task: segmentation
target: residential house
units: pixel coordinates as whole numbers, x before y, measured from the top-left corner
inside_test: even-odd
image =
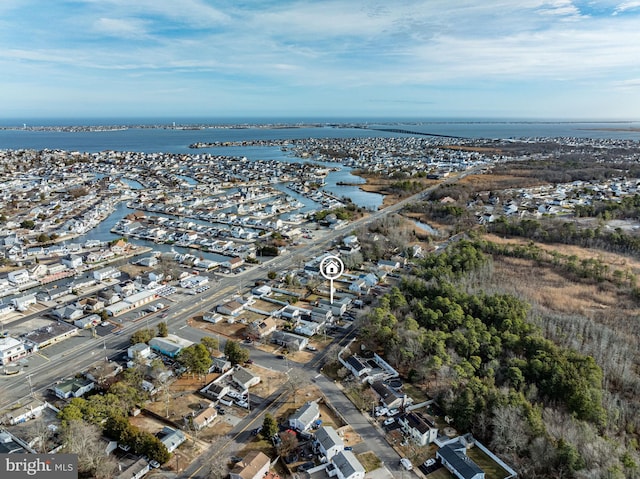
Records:
[[[288,423],[290,428],[299,431],[307,431],[320,416],[320,409],[317,401],[308,401],[294,412],[289,418]]]
[[[158,433],[158,437],[165,446],[170,454],[176,449],[183,443],[185,442],[186,438],[183,432],[179,430],[173,429],[167,426],[166,426]]]
[[[254,374],[247,369],[237,365],[233,371],[231,375],[233,382],[243,389],[246,390],[260,382],[260,376]]]
[[[317,451],[325,457],[328,462],[338,453],[344,449],[344,442],[340,436],[337,433],[333,427],[329,426],[321,426],[315,434],[315,442],[314,444],[317,449]]]
[[[217,412],[215,408],[211,407],[206,407],[202,409],[198,413],[193,415],[190,420],[191,424],[194,429],[199,430],[203,429],[208,426],[214,421],[217,416]]]
[[[26,403],[22,403],[19,408],[8,410],[0,422],[8,423],[12,425],[18,424],[40,417],[45,409],[51,406],[46,401],[42,401],[35,399],[28,399]]]
[[[311,320],[318,323],[331,322],[333,318],[331,309],[325,309],[321,307],[313,307],[311,311]]]
[[[127,349],[127,355],[129,359],[134,359],[137,357],[143,359],[147,358],[151,355],[151,350],[150,346],[144,343],[138,343],[131,346]]]
[[[371,367],[368,365],[360,358],[356,355],[352,355],[345,360],[340,362],[357,378],[365,376],[371,371]]]
[[[352,281],[349,287],[349,291],[353,293],[360,294],[366,294],[369,292],[370,288],[365,280],[361,278],[355,279],[357,280]]]
[[[70,269],[76,269],[80,267],[83,263],[82,257],[74,254],[69,254],[62,257],[61,262],[65,266]]]
[[[109,279],[113,279],[117,278],[121,276],[121,271],[113,267],[108,267],[93,271],[93,278],[98,281],[104,281]]]
[[[383,271],[392,272],[398,269],[401,265],[399,261],[395,260],[386,260],[382,259],[377,262],[377,267]]]
[[[213,357],[212,360],[212,364],[208,372],[216,372],[223,373],[229,370],[232,366],[231,362],[226,359],[226,357]]]
[[[13,271],[8,273],[8,280],[12,283],[16,285],[20,285],[28,283],[30,279],[28,271],[24,269]]]
[[[289,351],[303,350],[308,344],[308,338],[295,334],[290,333],[283,331],[275,331],[272,333],[271,340],[272,342],[286,347]]]
[[[459,441],[447,444],[436,451],[436,458],[440,459],[441,463],[458,479],[485,479],[485,472],[466,455],[466,446]]]
[[[108,379],[116,377],[121,371],[122,373],[123,368],[119,363],[112,361],[105,362],[103,361],[98,363],[94,366],[85,374],[86,378],[94,382],[99,384]]]
[[[341,451],[334,456],[331,461],[332,468],[328,472],[330,477],[336,476],[339,479],[364,479],[365,474],[365,470],[354,454],[350,451]]]
[[[269,296],[270,295],[272,290],[270,286],[264,284],[259,286],[255,287],[251,290],[252,294],[257,297]]]
[[[402,392],[395,389],[381,381],[377,381],[372,383],[371,387],[378,396],[383,405],[388,408],[395,408],[406,407],[412,403],[412,399]]]
[[[62,399],[68,399],[74,397],[80,397],[94,389],[95,383],[89,379],[75,378],[76,377],[61,381],[55,385],[54,390],[55,395]]]
[[[63,320],[74,321],[85,315],[83,309],[74,305],[67,305],[53,310],[52,314],[56,317]]]
[[[249,324],[247,328],[249,335],[261,339],[266,337],[273,333],[277,328],[277,321],[273,316],[269,316],[262,320],[257,320]]]
[[[269,471],[271,461],[270,458],[260,451],[252,450],[240,461],[236,463],[230,473],[230,479],[262,479]]]
[[[36,294],[28,294],[20,297],[16,297],[12,299],[12,303],[17,311],[25,311],[32,305],[37,303]]]
[[[412,411],[399,416],[397,420],[401,426],[406,435],[410,436],[420,445],[424,446],[434,442],[437,437],[438,431],[434,420]]]
[[[149,472],[150,469],[149,462],[141,458],[136,461],[132,463],[118,474],[115,478],[118,479],[140,479]]]
[[[240,314],[245,306],[237,301],[233,300],[217,306],[216,308],[216,312],[230,316],[236,316]]]

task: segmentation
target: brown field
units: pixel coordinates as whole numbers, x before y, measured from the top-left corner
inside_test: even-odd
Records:
[[[588,317],[601,316],[603,311],[609,309],[624,310],[626,315],[639,315],[640,309],[629,296],[618,291],[610,284],[587,282],[575,282],[548,267],[538,266],[531,260],[503,257],[495,257],[494,262],[494,276],[497,283],[510,286],[513,292],[526,297],[534,304],[550,310],[568,314],[580,314]],[[608,265],[611,271],[630,269],[636,276],[640,271],[640,262],[636,259],[610,253],[590,250],[570,245],[552,245],[536,244],[545,251],[556,251],[564,255],[575,255],[579,259],[596,258]],[[486,239],[499,244],[528,244],[527,240],[505,239],[492,235],[485,235]]]
[[[540,186],[548,183],[533,177],[512,175],[501,175],[492,173],[485,175],[481,174],[473,175],[469,175],[459,180],[459,184],[464,185],[468,185],[474,191],[505,190],[503,189]]]

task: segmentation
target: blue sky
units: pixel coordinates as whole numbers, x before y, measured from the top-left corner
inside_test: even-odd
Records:
[[[569,0],[297,0],[0,0],[0,118],[93,117],[301,117],[411,117],[434,118],[640,119],[640,0],[573,1]]]

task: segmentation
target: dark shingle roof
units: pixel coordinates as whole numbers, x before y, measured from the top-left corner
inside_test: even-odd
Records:
[[[460,443],[456,442],[456,443],[446,445],[438,450],[438,455],[452,466],[463,479],[472,479],[477,474],[485,472],[463,453],[459,448],[465,448]]]

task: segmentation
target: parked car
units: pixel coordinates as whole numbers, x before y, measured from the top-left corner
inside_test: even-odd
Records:
[[[353,449],[353,447],[349,446],[345,446],[344,449],[346,451],[352,451]]]
[[[279,355],[275,356],[279,359],[283,359],[282,360],[286,359],[284,355]]]
[[[149,466],[154,469],[160,467],[160,463],[158,461],[154,460],[153,460],[149,462]]]
[[[375,416],[377,417],[385,415],[388,413],[388,409],[385,407],[381,407],[383,408],[376,408],[375,412]]]
[[[436,459],[434,458],[430,458],[424,462],[424,466],[426,467],[430,467],[436,464]]]
[[[315,465],[313,462],[309,461],[310,462],[306,462],[298,466],[297,470],[300,471],[305,471],[314,467]]]
[[[384,427],[392,424],[395,423],[395,418],[392,417],[387,419],[383,422]]]
[[[412,470],[413,468],[411,461],[407,458],[403,458],[401,459],[400,460],[400,465],[406,469],[407,470]]]
[[[309,345],[305,347],[309,351],[313,351],[313,352],[317,351],[317,348],[314,346]]]
[[[387,415],[390,416],[394,416],[398,414],[399,413],[399,409],[395,408],[391,408],[393,409],[389,409]]]

